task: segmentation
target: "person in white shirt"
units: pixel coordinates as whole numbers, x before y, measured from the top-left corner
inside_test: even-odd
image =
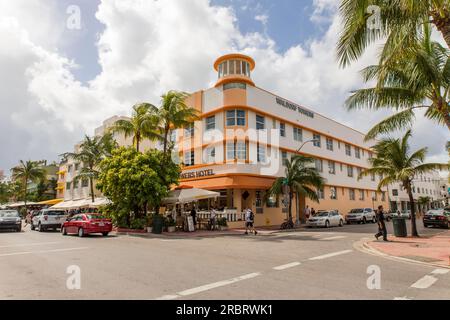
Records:
[[[216,220],[216,211],[214,206],[211,211],[210,220],[210,228],[211,230],[215,230]]]
[[[249,229],[250,231],[251,234],[253,232],[256,236],[257,234],[257,232],[255,228],[254,227],[254,215],[251,209],[249,207],[246,211],[245,216],[246,225],[245,223],[246,229],[245,233],[247,236]]]

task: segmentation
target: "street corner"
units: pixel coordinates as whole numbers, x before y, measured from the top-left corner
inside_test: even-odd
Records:
[[[398,259],[404,261],[425,264],[433,266],[438,266],[446,268],[450,268],[450,231],[445,231],[433,236],[415,238],[411,237],[402,238],[393,236],[388,238],[389,242],[373,240],[366,240],[363,244],[364,248],[371,252],[379,255]]]

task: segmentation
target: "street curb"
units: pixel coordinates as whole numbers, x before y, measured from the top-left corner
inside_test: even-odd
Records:
[[[431,267],[436,267],[441,268],[450,269],[450,266],[449,266],[433,263],[424,262],[410,259],[401,257],[393,256],[380,251],[372,247],[368,244],[370,241],[361,240],[359,241],[354,243],[353,247],[359,251],[362,252],[376,256],[383,257],[383,258],[400,262],[413,264]]]

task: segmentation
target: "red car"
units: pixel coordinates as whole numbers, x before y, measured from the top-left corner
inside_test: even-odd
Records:
[[[77,214],[72,217],[67,219],[63,224],[61,230],[62,235],[73,234],[78,234],[79,237],[82,237],[88,234],[99,233],[106,237],[112,230],[112,223],[110,219],[107,219],[102,216],[98,214],[93,214],[88,213],[84,214]]]

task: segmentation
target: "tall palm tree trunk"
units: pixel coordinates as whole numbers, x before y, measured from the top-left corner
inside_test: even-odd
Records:
[[[166,127],[164,131],[164,139],[163,144],[164,142],[164,148],[163,150],[165,158],[167,158],[168,139],[169,130],[170,129]]]
[[[291,192],[289,192],[289,207],[288,214],[289,212],[288,221],[290,221],[292,220],[292,203],[293,193]]]
[[[300,207],[299,194],[297,191],[296,194],[296,222],[301,223],[300,211]]]
[[[410,182],[409,182],[406,187],[410,202],[411,212],[411,235],[414,237],[418,237],[419,235],[417,230],[416,219],[416,212],[414,203],[414,199]]]
[[[433,23],[436,27],[441,33],[448,47],[450,48],[450,13],[446,10],[445,9],[443,17],[440,12],[434,9],[431,13]]]
[[[95,201],[94,188],[94,182],[92,178],[88,179],[90,180],[90,187],[91,195],[92,203],[96,202]]]
[[[27,175],[24,179],[24,202],[25,212],[27,212],[27,187],[28,177]]]

